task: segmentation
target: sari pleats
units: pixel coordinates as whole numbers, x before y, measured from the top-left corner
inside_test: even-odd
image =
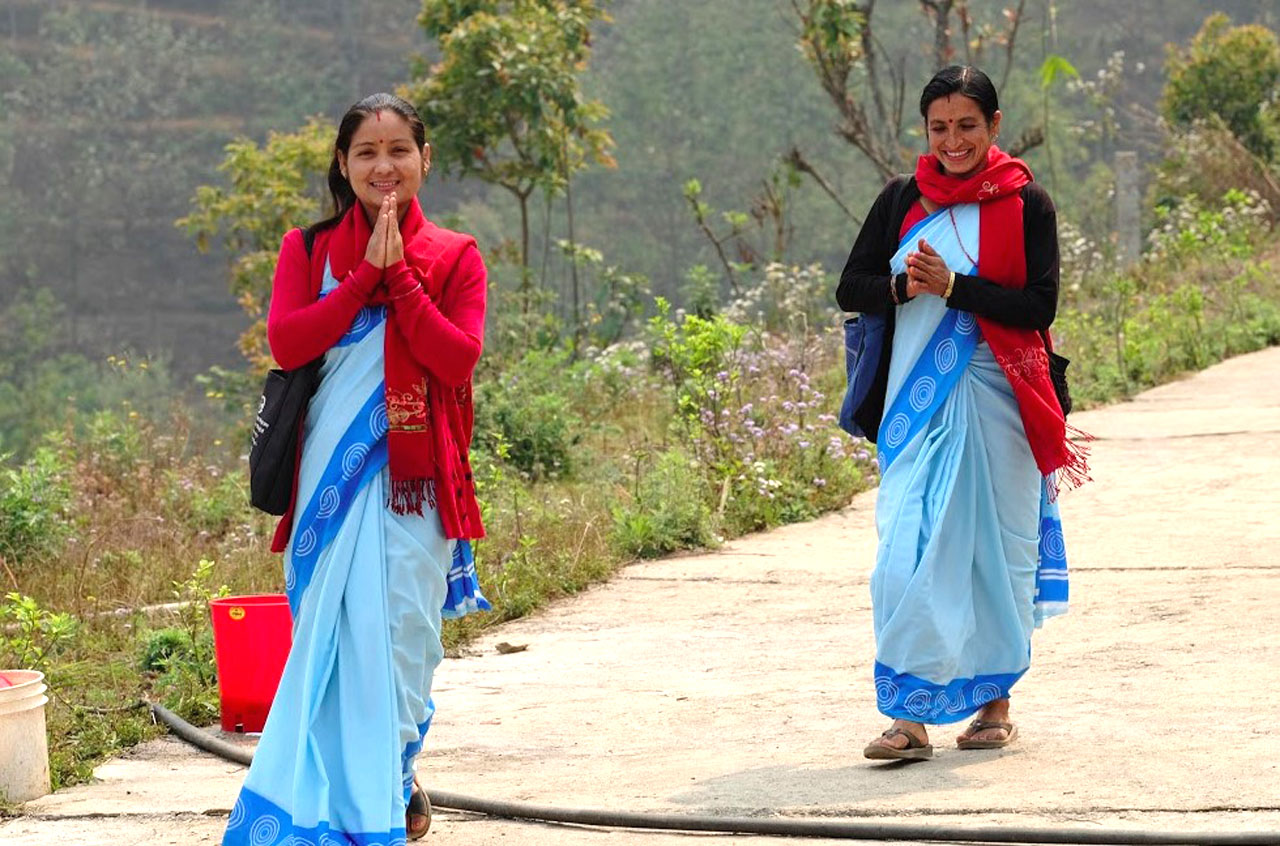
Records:
[[[878,554],[871,581],[877,652],[875,671],[877,706],[887,716],[938,724],[962,720],[992,700],[1005,697],[1030,664],[1030,635],[1043,615],[1036,610],[1043,528],[1060,530],[1055,506],[1046,512],[1048,485],[1037,470],[1009,382],[968,314],[949,309],[941,298],[925,295],[899,306],[884,423],[880,431],[882,476],[877,501]],[[964,256],[977,254],[977,206],[958,206],[927,217],[909,233],[894,260],[895,273],[905,267],[905,257],[923,236],[953,267],[977,269]],[[1065,550],[1061,556],[1062,606],[1053,611],[1065,610]]]
[[[468,543],[445,538],[437,512],[400,515],[387,508],[389,488],[382,358],[386,316],[383,309],[365,309],[358,314],[350,332],[325,355],[320,384],[308,410],[298,492],[299,512],[285,557],[286,587],[294,617],[294,642],[252,765],[223,837],[225,846],[335,846],[339,844],[394,846],[405,841],[404,816],[414,765],[435,711],[430,692],[433,673],[443,657],[440,637],[443,618],[489,607],[478,589]],[[337,285],[326,268],[325,291]]]

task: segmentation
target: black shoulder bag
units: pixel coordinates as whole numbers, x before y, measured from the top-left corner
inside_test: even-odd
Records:
[[[1069,359],[1054,352],[1051,339],[1047,329],[1041,332],[1044,341],[1049,362],[1049,374],[1054,391],[1065,418],[1072,411],[1072,400],[1070,394],[1066,375],[1066,371],[1070,363]]]
[[[307,407],[318,384],[321,359],[317,358],[303,367],[291,370],[272,369],[267,375],[254,420],[249,456],[250,502],[252,506],[269,514],[280,516],[287,511],[292,501],[300,434]],[[303,233],[305,250],[310,259],[315,234],[304,228]]]

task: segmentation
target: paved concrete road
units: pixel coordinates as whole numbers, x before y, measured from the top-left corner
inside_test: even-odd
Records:
[[[1038,826],[1169,828],[1183,831],[1280,830],[1280,347],[1229,361],[1194,377],[1147,392],[1132,402],[1073,416],[1073,423],[1094,434],[1093,483],[1062,498],[1073,578],[1072,612],[1036,634],[1034,667],[1014,692],[1022,739],[1008,751],[960,753],[949,744],[955,728],[934,727],[935,760],[908,766],[865,762],[860,748],[887,724],[875,711],[869,671],[873,653],[867,580],[874,556],[873,492],[824,519],[734,541],[711,553],[634,565],[606,585],[488,634],[462,658],[445,661],[437,676],[438,717],[420,767],[425,782],[442,790],[550,804],[665,812],[787,815]],[[216,844],[243,771],[164,739],[101,766],[96,784],[73,788],[27,806],[28,816],[0,823],[0,842],[7,844]],[[432,840],[473,844],[688,842],[686,837],[503,822],[442,812]],[[502,656],[493,648],[499,640],[529,645],[527,651]]]

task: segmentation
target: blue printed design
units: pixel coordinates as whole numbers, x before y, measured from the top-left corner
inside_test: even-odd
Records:
[[[914,365],[903,386],[886,411],[877,441],[881,471],[885,471],[912,437],[922,430],[959,380],[977,345],[978,335],[972,314],[950,309],[942,319],[926,347]],[[968,315],[963,325],[961,315]]]
[[[1039,542],[1038,548],[1039,558],[1036,576],[1035,611],[1035,621],[1038,626],[1048,618],[1067,612],[1069,596],[1068,568],[1064,535],[1057,502],[1050,494],[1055,480],[1051,477],[1046,479],[1042,488]]]
[[[295,617],[322,551],[341,527],[345,515],[356,495],[387,463],[388,453],[385,435],[386,416],[384,390],[380,385],[364,404],[330,457],[314,495],[301,511],[298,517],[292,554],[286,558],[285,586],[291,609]],[[374,437],[380,428],[383,435]]]
[[[362,340],[386,320],[387,311],[385,306],[363,306],[355,317],[349,330],[335,343],[336,347],[352,346]],[[338,286],[338,281],[332,274],[328,259],[326,260],[319,298],[322,299]]]
[[[472,612],[492,610],[492,606],[481,592],[470,541],[458,540],[454,547],[452,564],[447,576],[447,597],[441,615],[446,619],[458,618]]]
[[[1011,689],[1025,671],[1003,674],[985,674],[966,679],[954,679],[943,685],[930,682],[909,673],[900,673],[877,661],[874,668],[877,706],[881,713],[894,718],[933,724],[957,722],[964,719],[992,701],[1009,697]]]
[[[425,737],[430,727],[435,708],[433,700],[428,696],[427,706],[428,714],[427,719],[418,725],[418,739],[408,743],[402,753],[402,766],[404,793],[404,798],[407,805],[411,795],[414,775],[414,761],[423,748]]]
[[[297,826],[290,815],[277,805],[246,787],[241,792],[228,821],[228,826],[222,842],[223,846],[406,846],[406,832],[404,828],[395,828],[385,832],[347,832],[330,826],[327,821],[322,821],[314,827]]]
[[[340,528],[352,501],[368,480],[381,471],[388,461],[387,434],[389,428],[383,387],[379,387],[360,410],[329,460],[315,494],[302,510],[298,519],[292,555],[286,558],[285,586],[291,609],[295,616],[321,553]],[[481,591],[469,540],[459,540],[454,544],[452,565],[447,576],[448,590],[441,613],[446,618],[458,618],[476,611],[487,611],[493,608]]]
[[[356,315],[348,332],[339,339],[335,345],[340,347],[355,344],[362,340],[386,319],[386,308],[382,306],[364,306]]]

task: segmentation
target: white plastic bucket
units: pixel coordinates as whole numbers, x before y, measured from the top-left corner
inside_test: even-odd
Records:
[[[48,794],[50,790],[50,777],[44,705],[48,702],[43,673],[29,670],[0,670],[0,711],[0,798],[12,803],[26,802]]]

